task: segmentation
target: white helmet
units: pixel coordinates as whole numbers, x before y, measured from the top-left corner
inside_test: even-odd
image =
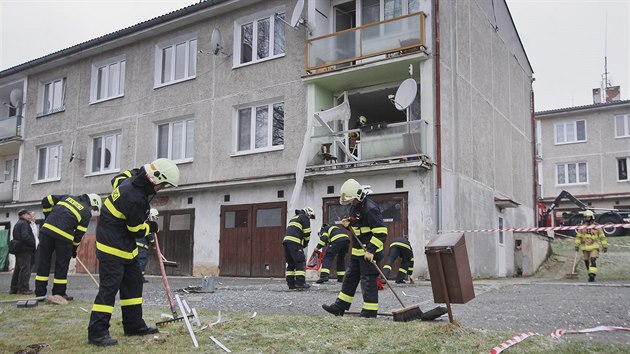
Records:
[[[153,185],[157,185],[163,183],[167,183],[175,187],[179,185],[180,174],[179,170],[176,164],[172,161],[168,159],[164,158],[159,158],[151,163],[143,165],[147,176]]]
[[[301,210],[311,219],[315,219],[315,213],[313,209],[309,207],[305,207]]]
[[[339,201],[340,205],[346,205],[351,203],[353,199],[358,199],[356,200],[362,201],[368,193],[364,187],[359,184],[356,180],[352,179],[347,179],[349,180],[345,181],[341,188],[341,193]]]
[[[585,221],[588,217],[590,220],[588,221],[593,221],[594,219],[594,215],[593,211],[589,210],[585,210],[583,214],[583,218]]]
[[[87,195],[91,205],[96,212],[100,212],[101,207],[102,203],[101,197],[97,194],[92,193]]]

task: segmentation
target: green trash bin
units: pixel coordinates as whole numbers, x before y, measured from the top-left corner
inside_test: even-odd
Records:
[[[7,271],[8,263],[8,256],[9,230],[0,230],[0,271]]]

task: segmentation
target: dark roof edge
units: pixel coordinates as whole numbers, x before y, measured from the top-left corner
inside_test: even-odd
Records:
[[[505,5],[511,22],[512,22],[512,26],[514,27],[516,35],[519,41],[519,43],[527,61],[527,63],[533,75],[534,71],[522,41],[515,23],[513,19],[512,15],[506,0],[504,0]]]
[[[535,112],[535,116],[544,115],[568,112],[584,110],[604,108],[608,108],[620,105],[630,104],[630,100],[621,100],[616,102],[594,104],[563,108]]]
[[[187,15],[203,9],[212,7],[218,4],[229,1],[227,0],[204,0],[204,1],[194,4],[185,7],[140,23],[78,44],[44,56],[7,69],[0,72],[0,79],[6,77],[13,75],[40,65],[78,53],[82,51],[117,39],[155,26]]]

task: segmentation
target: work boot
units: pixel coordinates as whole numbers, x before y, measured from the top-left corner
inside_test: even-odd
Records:
[[[398,284],[404,284],[406,283],[405,280],[396,280],[395,283]]]
[[[328,282],[329,280],[329,278],[325,276],[321,276],[316,282],[317,284],[321,284],[325,282]]]
[[[322,307],[324,310],[336,316],[343,316],[345,312],[345,310],[341,308],[335,303],[331,304],[333,305],[329,305],[323,304]]]
[[[70,296],[66,294],[55,294],[53,295],[58,295],[62,297],[67,301],[72,301],[74,299],[73,296]]]
[[[343,283],[344,276],[338,276],[337,278],[337,282],[339,283]]]
[[[295,285],[295,289],[300,290],[308,290],[310,288],[310,284],[306,283],[302,284],[297,284]]]
[[[368,311],[362,310],[359,316],[365,318],[377,318],[377,312],[375,311]]]
[[[150,327],[144,326],[146,327],[137,330],[129,331],[125,331],[125,336],[142,336],[151,334],[160,333],[159,332],[158,328],[154,327]]]
[[[32,295],[33,293],[33,291],[31,290],[22,290],[17,292],[19,293],[17,294],[24,295]]]
[[[589,282],[595,282],[595,276],[597,276],[593,273],[589,273],[588,283]]]
[[[108,346],[117,345],[118,341],[117,340],[110,337],[110,335],[105,335],[105,336],[97,338],[88,338],[88,343],[91,344],[99,346]]]

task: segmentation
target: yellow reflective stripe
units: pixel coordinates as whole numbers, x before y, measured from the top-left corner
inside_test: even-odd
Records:
[[[352,231],[353,231],[355,235],[359,236],[361,235],[361,231],[360,228],[356,227],[352,227]]]
[[[370,243],[376,246],[377,246],[378,251],[382,250],[384,245],[382,241],[376,237],[374,236],[370,239]]]
[[[99,312],[112,314],[113,312],[113,306],[104,305],[98,304],[94,304],[92,308],[92,311],[95,312]]]
[[[362,249],[352,248],[352,256],[365,256],[365,251]]]
[[[121,307],[124,306],[130,306],[137,305],[141,305],[143,301],[143,298],[141,297],[137,298],[125,299],[120,299],[120,303]]]
[[[320,271],[320,273],[328,274],[330,273],[330,269],[325,268],[321,268]]]
[[[391,266],[386,264],[383,268],[383,269],[387,269],[391,270],[393,268]]]
[[[72,243],[74,247],[75,246],[78,247],[80,243],[81,242],[77,242],[73,241]]]
[[[353,297],[343,293],[344,292],[340,292],[338,296],[338,300],[339,299],[343,301],[351,304],[353,300]]]
[[[303,233],[308,233],[306,234],[311,233],[311,228],[309,227],[310,228],[303,229]]]
[[[128,252],[108,246],[101,243],[97,241],[96,243],[97,249],[105,253],[119,257],[125,259],[132,259],[136,257],[138,253],[138,249],[136,247],[132,252]]]
[[[104,203],[104,205],[113,216],[119,219],[125,220],[126,218],[124,214],[123,214],[115,208],[113,204],[110,200],[111,199],[107,198]]]
[[[136,245],[140,247],[142,247],[148,249],[148,245],[144,244],[140,242],[136,242]]]
[[[52,211],[52,207],[50,208],[43,208],[42,211],[43,213],[47,213]]]
[[[55,205],[53,204],[55,204],[53,200],[52,195],[48,195],[47,197],[49,204],[51,207]]]
[[[399,242],[394,242],[392,243],[391,243],[390,247],[398,246],[401,247],[411,250],[411,247],[409,245]]]
[[[288,270],[286,271],[285,272],[285,276],[294,276],[295,274],[295,272],[293,271]]]
[[[337,275],[340,276],[344,276],[346,272],[344,271],[337,271]]]
[[[291,221],[289,224],[289,226],[294,226],[300,229],[301,231],[302,229],[302,225],[298,222]]]
[[[416,261],[415,260],[413,257],[409,260],[412,262]]]
[[[68,280],[66,279],[58,279],[54,278],[53,280],[53,284],[67,284],[68,282]]]
[[[147,224],[143,223],[136,226],[131,226],[127,225],[127,228],[129,231],[134,233],[139,231],[142,229],[147,229]]]
[[[300,270],[296,270],[295,272],[295,276],[305,276],[305,271]]]
[[[86,232],[87,231],[87,227],[86,227],[79,225],[76,229],[80,231]]]
[[[398,268],[399,272],[401,272],[405,274],[407,274],[407,270],[406,270],[403,268],[399,268],[399,270]]]
[[[378,309],[378,303],[374,303],[364,302],[363,305],[363,309],[366,310],[373,311],[377,311]]]
[[[326,244],[326,243],[320,239],[320,242],[319,240],[318,245],[322,246],[323,248]]]
[[[297,243],[301,245],[301,240],[297,237],[288,235],[284,237],[283,241],[291,241]]]
[[[372,231],[372,229],[368,226],[364,226],[360,227],[360,232],[363,233],[367,233]]]
[[[79,213],[76,209],[75,207],[70,204],[65,202],[66,201],[62,201],[57,204],[65,207],[71,211],[75,216],[79,223],[80,221],[81,223],[81,217]]]
[[[387,234],[387,227],[383,226],[381,227],[376,227],[371,229],[372,234],[373,233],[376,233]]]
[[[38,281],[42,281],[47,282],[49,278],[49,276],[44,276],[36,275],[35,280]]]
[[[74,236],[54,226],[47,223],[45,223],[42,227],[50,230],[72,241],[74,240]]]
[[[329,233],[327,232],[325,232],[321,235],[324,237],[328,237],[329,235]]]
[[[343,234],[338,234],[332,237],[331,242],[335,241],[342,238],[348,238],[348,236],[347,235],[342,233]]]

